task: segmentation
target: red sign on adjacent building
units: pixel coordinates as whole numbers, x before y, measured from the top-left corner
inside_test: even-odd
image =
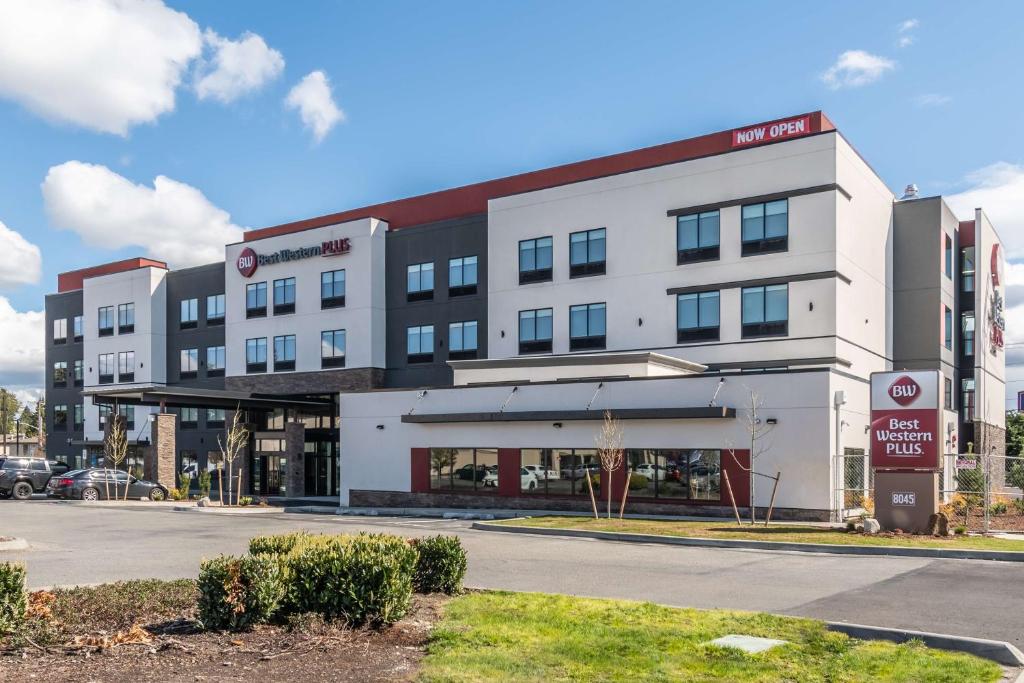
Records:
[[[732,147],[740,147],[771,142],[811,134],[811,119],[809,115],[796,118],[734,130],[732,136]]]
[[[246,247],[239,255],[236,262],[236,266],[241,275],[246,278],[250,277],[255,273],[258,263],[257,253],[251,247]]]
[[[942,445],[940,429],[940,374],[936,371],[874,373],[871,378],[871,463],[873,467],[891,469],[935,469],[939,467]]]

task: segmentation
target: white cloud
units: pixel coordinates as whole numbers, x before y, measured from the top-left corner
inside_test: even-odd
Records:
[[[317,143],[320,143],[334,125],[345,120],[344,112],[338,108],[333,99],[327,76],[323,71],[317,70],[306,75],[287,95],[285,103],[289,109],[297,109],[305,126],[311,130]]]
[[[285,63],[280,52],[269,47],[261,36],[247,31],[237,42],[220,36],[208,28],[204,34],[204,42],[215,51],[210,63],[204,63],[199,68],[199,77],[195,87],[200,100],[212,98],[227,104],[248,93],[258,89],[281,74]]]
[[[89,245],[118,250],[130,246],[142,247],[151,257],[166,260],[176,268],[224,260],[224,244],[242,240],[243,229],[231,222],[229,213],[212,204],[197,188],[161,175],[155,178],[152,187],[134,183],[104,166],[73,161],[50,168],[42,186],[44,204],[51,221],[57,228],[76,232]]]
[[[0,384],[9,389],[38,387],[42,386],[44,359],[45,337],[45,315],[43,311],[17,312],[6,298],[0,296]]]
[[[41,275],[41,253],[39,248],[25,239],[21,234],[7,227],[4,223],[0,220],[0,289],[15,287],[20,285],[35,284],[39,282]]]
[[[905,33],[915,28],[919,25],[919,20],[914,18],[903,21],[899,24],[898,29],[898,33]]]
[[[159,0],[24,0],[4,3],[0,28],[0,94],[47,118],[111,134],[126,135],[132,126],[151,121],[175,108],[175,92],[189,63],[201,53],[200,29],[186,14],[170,9]]]
[[[900,23],[897,28],[897,32],[900,34],[897,41],[897,46],[900,48],[907,48],[915,42],[915,37],[909,33],[909,32],[918,27],[919,23],[918,19],[909,19]]]
[[[1009,258],[1024,258],[1024,166],[1001,161],[972,172],[966,176],[967,190],[947,196],[946,200],[961,220],[969,220],[973,218],[975,208],[982,207],[1003,240]]]
[[[897,46],[900,48],[905,48],[910,46],[915,42],[915,38],[909,35],[905,35],[900,37],[897,42]]]
[[[927,93],[916,96],[913,101],[917,106],[924,107],[942,106],[949,103],[952,99],[950,96],[936,93]]]
[[[884,73],[895,68],[896,63],[886,58],[868,53],[862,50],[849,50],[842,53],[837,60],[821,77],[822,81],[833,90],[845,87],[860,87],[876,81],[882,77]]]

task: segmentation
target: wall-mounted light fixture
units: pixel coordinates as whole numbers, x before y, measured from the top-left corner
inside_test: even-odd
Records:
[[[379,424],[375,426],[377,430],[384,430],[385,428],[385,426],[383,424]]]
[[[773,417],[766,419],[766,423],[769,425],[777,425],[778,423],[778,419]]]
[[[555,422],[551,425],[555,428],[558,429],[562,428],[562,423],[560,422]]]
[[[639,317],[638,320],[638,326],[642,327],[643,325],[643,321],[642,317]]]
[[[505,332],[506,331],[502,330],[500,332],[500,337],[503,338],[505,337]]]

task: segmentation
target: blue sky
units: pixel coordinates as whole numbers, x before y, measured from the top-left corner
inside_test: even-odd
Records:
[[[962,194],[964,207],[983,196],[1012,257],[1024,259],[1024,133],[1019,129],[1024,93],[1012,84],[1024,56],[1024,3],[777,3],[591,2],[445,3],[397,2],[96,2],[96,17],[66,0],[39,0],[10,7],[0,28],[0,221],[8,230],[0,232],[0,382],[28,389],[41,369],[41,344],[16,331],[37,330],[43,295],[54,290],[58,272],[147,252],[181,262],[206,254],[197,245],[220,243],[237,231],[686,137],[804,111],[823,109],[895,192],[915,181],[924,194]],[[17,282],[12,268],[34,258],[22,241],[3,252],[12,232],[39,249],[39,282]],[[1012,323],[1024,320],[1024,299],[1011,287],[1010,341],[1024,341]],[[1011,278],[1024,292],[1024,276],[1011,267]],[[154,194],[156,177],[171,179]]]

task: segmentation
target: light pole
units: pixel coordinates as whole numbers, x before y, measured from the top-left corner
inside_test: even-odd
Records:
[[[16,431],[15,435],[16,439],[16,456],[20,456],[20,417],[15,419]]]

